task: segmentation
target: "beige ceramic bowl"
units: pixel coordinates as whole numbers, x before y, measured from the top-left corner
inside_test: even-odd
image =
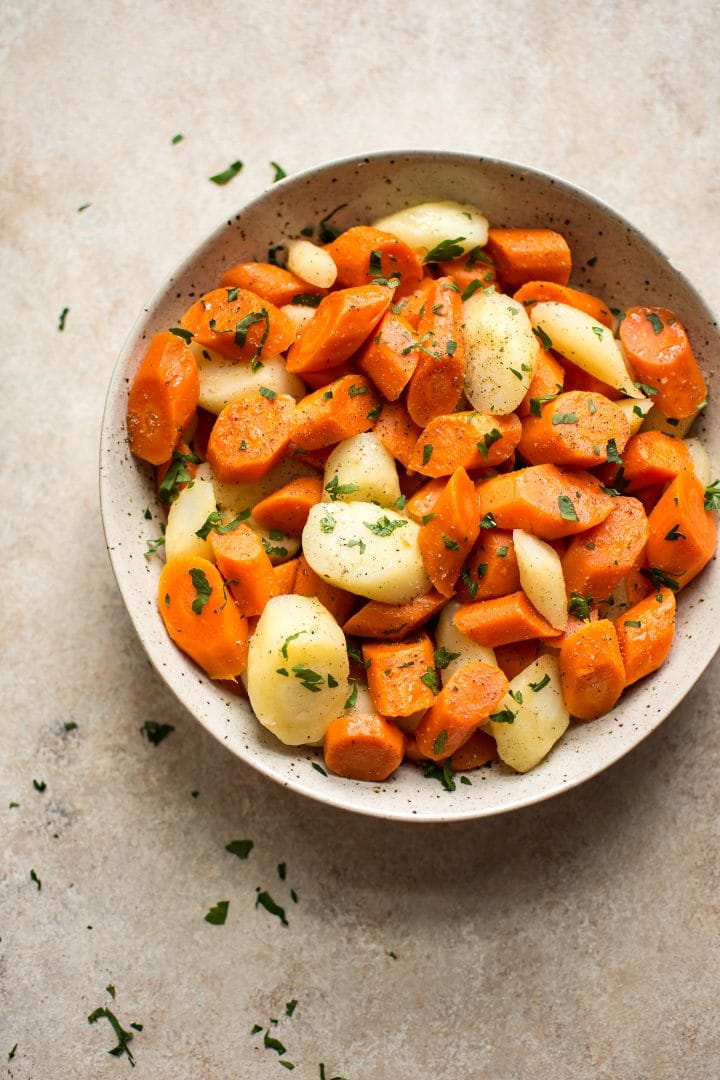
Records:
[[[680,596],[676,639],[668,661],[658,673],[629,690],[612,713],[592,723],[573,725],[545,761],[527,775],[517,775],[500,763],[471,773],[472,786],[460,785],[451,793],[414,766],[403,766],[386,784],[376,785],[322,775],[311,763],[322,762],[321,751],[282,746],[259,725],[245,699],[227,693],[208,679],[168,639],[154,602],[161,560],[146,561],[142,555],[161,518],[151,472],[131,457],[126,444],[125,417],[128,386],[152,334],[174,325],[193,299],[216,286],[224,268],[243,259],[264,259],[269,246],[299,235],[302,228],[345,203],[332,220],[340,228],[362,223],[414,203],[437,198],[465,201],[480,207],[494,225],[554,226],[567,236],[573,256],[572,284],[600,295],[613,306],[649,303],[674,309],[686,325],[710,387],[715,386],[720,353],[718,329],[708,308],[690,284],[652,243],[611,208],[568,183],[519,165],[465,154],[414,151],[376,154],[338,161],[289,178],[272,187],[215,232],[167,282],[138,321],[118,361],[110,384],[102,430],[100,477],[102,515],[112,565],[132,622],[154,666],[182,703],[229,751],[277,782],[324,802],[360,813],[410,821],[451,821],[495,814],[531,804],[568,789],[605,769],[640,742],[677,706],[709,662],[720,643],[720,574],[715,560]],[[718,405],[712,398],[696,433],[703,437],[715,463],[720,461]],[[155,522],[144,520],[145,507],[154,507]]]

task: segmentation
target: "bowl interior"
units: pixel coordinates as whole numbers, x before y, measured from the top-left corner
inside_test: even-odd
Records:
[[[471,784],[450,792],[412,766],[403,767],[383,786],[324,776],[310,765],[321,760],[318,750],[283,747],[258,724],[245,700],[213,683],[179,652],[167,636],[155,604],[160,559],[145,560],[143,553],[163,518],[151,474],[128,453],[124,420],[128,388],[152,334],[174,325],[190,302],[215,286],[226,266],[246,259],[266,259],[268,250],[334,211],[333,224],[343,228],[367,222],[380,215],[429,198],[450,198],[477,204],[494,224],[556,227],[567,237],[573,256],[572,284],[598,294],[613,306],[649,303],[674,309],[685,324],[709,385],[714,385],[719,356],[717,324],[697,292],[652,243],[609,207],[568,183],[511,163],[463,154],[428,152],[385,152],[327,165],[279,182],[215,232],[167,282],[137,322],[119,358],[109,388],[102,430],[100,465],[101,508],[110,557],[128,612],[154,666],[189,711],[236,755],[280,783],[322,801],[357,812],[397,819],[435,821],[478,817],[513,809],[548,797],[585,780],[613,763],[654,729],[688,691],[720,645],[719,574],[716,560],[680,596],[675,644],[662,670],[629,690],[613,713],[588,725],[573,725],[545,761],[527,775],[518,775],[500,764],[471,773]],[[714,422],[715,407],[712,401],[693,432],[703,438],[713,461],[720,461],[720,426]],[[154,521],[143,517],[149,505]]]

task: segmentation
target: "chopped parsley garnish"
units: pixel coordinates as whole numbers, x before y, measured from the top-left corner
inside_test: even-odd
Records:
[[[450,261],[462,255],[464,250],[461,243],[467,238],[461,236],[454,239],[445,239],[441,241],[430,250],[423,258],[423,263]]]
[[[579,521],[574,505],[569,497],[565,495],[558,496],[558,505],[562,518],[569,521]]]
[[[94,1024],[101,1018],[107,1019],[111,1025],[118,1040],[118,1044],[107,1052],[114,1057],[120,1057],[125,1053],[133,1067],[135,1063],[133,1055],[128,1045],[134,1037],[132,1032],[124,1030],[113,1012],[107,1008],[101,1007],[96,1009],[88,1015],[87,1019],[90,1024]]]
[[[591,397],[588,401],[588,411],[591,415],[596,414],[597,410],[594,400]]]
[[[274,170],[273,183],[277,182],[283,179],[288,175],[286,171],[279,164],[274,161],[271,161],[270,164]]]
[[[229,905],[229,901],[225,900],[221,900],[208,911],[204,918],[205,921],[213,925],[224,925],[226,921]]]
[[[436,517],[436,514],[432,513],[422,515],[421,520],[422,525],[425,525]]]
[[[35,790],[41,793],[45,791],[47,787],[46,781],[40,781],[33,779],[32,783]]]
[[[284,659],[288,660],[288,647],[289,643],[295,640],[309,631],[302,630],[291,635],[286,638],[281,648],[281,652]]]
[[[477,442],[477,449],[487,462],[488,459],[489,449],[494,443],[502,438],[502,434],[497,428],[493,428],[492,430],[484,435],[482,440]]]
[[[720,480],[715,479],[709,486],[705,488],[704,497],[704,508],[709,511],[720,510]]]
[[[329,514],[325,514],[320,520],[319,524],[322,532],[326,534],[330,534],[334,531],[336,524],[336,520]]]
[[[447,355],[452,356],[455,354],[457,347],[457,343],[453,340],[448,340],[446,344],[446,351]]]
[[[655,585],[664,586],[674,591],[678,591],[680,587],[678,580],[669,574],[658,568],[650,567],[649,569],[641,568],[640,573],[651,581]]]
[[[191,452],[184,454],[173,450],[171,462],[160,485],[159,492],[161,500],[166,506],[178,498],[180,484],[185,483],[192,486],[193,480],[186,467],[188,463],[199,464],[201,459],[195,454]]]
[[[427,465],[433,453],[434,448],[432,444],[426,444],[423,446],[422,457],[422,464]]]
[[[661,334],[665,326],[656,313],[647,313],[646,318],[651,325],[655,334],[657,335]]]
[[[594,334],[600,339],[604,338],[603,337],[603,327],[597,325],[593,325],[591,329]]]
[[[446,790],[451,792],[456,790],[456,785],[454,779],[454,775],[449,758],[441,768],[433,762],[428,762],[424,772],[425,777],[434,779],[439,781]]]
[[[460,777],[460,783],[466,785],[470,786],[473,782],[466,776],[464,775]]]
[[[352,690],[345,702],[343,707],[346,711],[354,708],[358,697],[358,682],[352,679]]]
[[[160,723],[152,720],[147,720],[139,729],[140,733],[151,743],[156,747],[175,730],[174,725]]]
[[[586,596],[573,591],[571,594],[570,601],[568,605],[568,613],[577,617],[584,621],[589,621],[591,613],[591,607],[594,598],[590,595]]]
[[[656,396],[659,392],[657,388],[648,385],[641,382],[634,382],[634,386],[647,396]]]
[[[361,555],[365,554],[366,548],[366,543],[361,539],[354,539],[346,542],[346,546],[350,548],[358,547]]]
[[[196,615],[200,615],[204,607],[208,601],[212,592],[212,588],[209,583],[205,572],[199,568],[192,568],[187,572],[191,575],[192,582],[196,592],[196,597],[191,606],[193,611]]]
[[[318,227],[318,238],[322,244],[330,243],[340,235],[341,230],[329,224],[330,219],[338,212],[349,204],[340,204],[323,218],[321,220]]]
[[[439,682],[437,673],[433,668],[428,668],[426,672],[420,677],[421,681],[427,686],[436,694],[439,692]]]
[[[271,401],[277,397],[277,392],[270,389],[264,386],[261,386],[257,389],[260,395]]]
[[[233,179],[241,170],[243,166],[242,161],[238,160],[229,165],[225,170],[210,177],[209,180],[219,186],[223,186]]]
[[[540,692],[550,681],[550,676],[546,673],[540,681],[533,683],[534,682],[529,683],[529,686],[532,691],[536,693]]]
[[[36,886],[38,891],[41,891],[42,885],[41,881],[37,875],[34,869],[31,869],[30,874],[30,879],[34,882]]]
[[[149,561],[165,543],[165,537],[163,536],[156,539],[147,540],[147,549],[144,553],[144,558]]]
[[[386,537],[391,535],[395,530],[405,526],[408,523],[406,519],[391,519],[386,515],[384,515],[375,522],[362,522],[374,535],[381,537]]]
[[[311,767],[325,777],[329,774],[316,762],[311,762]]]
[[[270,557],[285,558],[289,554],[288,549],[283,546],[272,545],[265,537],[261,537],[261,542],[266,554]]]
[[[679,523],[676,523],[666,535],[664,539],[667,541],[676,541],[682,539],[686,539],[686,535],[679,531]]]
[[[116,994],[116,987],[112,984],[108,984],[105,989],[114,1001],[115,1000]]]
[[[227,289],[227,298],[230,303],[238,299],[239,287],[232,287]]]
[[[548,335],[541,326],[533,327],[533,332],[545,349],[551,349],[553,345],[552,341]]]
[[[509,368],[510,372],[519,380],[522,381],[523,377],[523,376],[522,372],[512,368]]]
[[[292,671],[294,675],[305,689],[313,693],[321,691],[321,685],[325,680],[320,674],[309,668],[304,664],[299,664],[292,667]]]
[[[215,526],[215,531],[223,535],[235,530],[241,522],[245,521],[250,515],[250,508],[246,508],[239,513],[236,517],[226,524]]]
[[[365,394],[369,393],[369,387],[355,384],[352,384],[348,389],[348,396],[352,398]]]
[[[444,545],[447,550],[457,551],[460,550],[460,546],[457,541],[442,534],[442,538]]]
[[[171,140],[171,145],[176,145],[185,139],[183,134],[177,133],[179,134],[175,134]]]
[[[500,558],[505,558],[507,555],[508,549],[507,545],[502,545],[497,548],[496,554]]]
[[[404,495],[400,495],[391,506],[390,508],[398,511],[402,511],[405,507],[407,503],[407,497]]]
[[[88,203],[86,203],[81,205],[81,206],[77,208],[77,212],[79,213],[84,211],[88,208],[90,208],[92,204]]]
[[[310,293],[301,293],[293,297],[291,303],[296,305],[305,306],[313,308],[317,308],[323,299],[322,294]]]
[[[476,246],[467,253],[468,257],[465,263],[464,268],[469,271],[472,270],[476,263],[480,262],[494,268],[494,264],[488,255],[478,246]]]
[[[483,516],[480,522],[480,527],[484,529],[489,529],[496,528],[497,524],[493,514],[489,512]]]
[[[254,846],[254,842],[246,839],[247,840],[236,840],[231,842],[225,846],[225,850],[242,860],[246,860]]]
[[[477,593],[478,587],[478,582],[473,580],[471,576],[467,570],[463,570],[460,575],[461,579],[466,586],[471,599],[474,599]]]
[[[641,628],[642,624],[640,620],[625,620],[623,625],[635,628]]]
[[[464,302],[470,298],[477,290],[483,287],[483,281],[475,277],[466,287],[462,293],[461,300]]]
[[[354,493],[360,490],[359,486],[351,483],[347,484],[340,484],[337,473],[325,487],[325,491],[329,493],[333,502],[340,496]]]
[[[59,318],[58,325],[57,329],[62,332],[65,328],[66,320],[70,309],[66,307],[62,309]]]
[[[541,406],[547,402],[555,399],[558,395],[557,392],[556,394],[548,395],[537,398],[530,399],[529,406],[529,410],[532,416],[541,417]]]
[[[294,999],[286,1003],[285,1009],[287,1017],[292,1017],[296,1008],[298,1003],[297,999]]]
[[[552,417],[552,425],[577,424],[579,419],[577,413],[555,413]]]
[[[283,881],[286,879],[286,864],[282,861],[277,867],[279,879]]]
[[[439,646],[434,653],[434,661],[437,668],[441,670],[445,670],[451,662],[459,657],[461,653],[448,651],[444,646]]]
[[[523,697],[521,692],[517,691],[509,690],[509,696],[518,704],[523,704]]]
[[[373,420],[377,420],[381,413],[383,407],[381,403],[376,406],[367,413],[367,418]]]
[[[203,540],[207,540],[209,534],[217,524],[221,521],[221,515],[217,510],[210,513],[201,527],[195,533],[196,536]]]
[[[77,722],[72,721],[64,723],[64,730],[68,732],[75,730],[78,726]]]
[[[442,729],[438,735],[433,745],[433,749],[434,753],[440,755],[447,740],[448,734],[446,729]]]
[[[513,724],[517,714],[512,712],[508,707],[498,712],[490,714],[488,719],[496,723],[502,723]]]
[[[622,465],[622,459],[618,451],[616,440],[612,438],[607,441],[607,462],[615,464]]]
[[[260,906],[264,907],[269,913],[279,918],[282,925],[287,927],[289,925],[286,917],[286,913],[284,908],[276,903],[268,892],[258,888],[255,906],[256,908]]]

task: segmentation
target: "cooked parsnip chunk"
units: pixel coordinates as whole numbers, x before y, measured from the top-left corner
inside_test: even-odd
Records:
[[[333,489],[337,491],[336,498],[349,502],[375,502],[383,506],[391,506],[400,496],[400,488],[395,460],[373,432],[366,432],[340,442],[327,459],[325,470],[323,500],[330,501]],[[329,484],[332,491],[326,490]]]
[[[561,560],[554,548],[548,543],[523,530],[515,529],[513,533],[513,544],[518,564],[521,586],[527,597],[540,614],[558,630],[564,630],[568,623],[566,589]]]
[[[233,484],[223,483],[213,477],[213,484],[218,508],[223,512],[227,511],[230,518],[245,510],[251,509],[260,501],[297,477],[316,476],[317,472],[303,462],[301,457],[289,457],[282,460],[261,479],[250,483]]]
[[[323,289],[332,287],[337,277],[337,267],[330,254],[324,249],[305,239],[300,239],[288,243],[287,269],[309,284]]]
[[[312,307],[299,304],[288,303],[281,308],[284,314],[290,318],[295,326],[297,337],[306,324],[313,318],[316,309]]]
[[[652,400],[649,398],[624,398],[613,402],[617,407],[621,409],[627,420],[631,436],[637,434],[642,427],[645,419],[652,408]]]
[[[392,234],[423,256],[444,241],[452,240],[464,252],[487,243],[488,233],[488,221],[476,207],[448,200],[433,202],[428,202],[409,207],[374,221],[374,227]]]
[[[622,348],[609,329],[598,323],[587,313],[563,303],[545,301],[534,305],[530,311],[530,319],[544,346],[555,350],[583,370],[632,398],[645,396],[635,386],[628,370]]]
[[[216,511],[216,503],[210,466],[206,464],[200,464],[193,483],[181,490],[177,498],[170,506],[165,535],[165,551],[167,560],[179,556],[198,556],[215,562],[210,543],[195,534],[205,523],[209,515]]]
[[[311,568],[327,582],[360,596],[392,604],[401,604],[429,591],[430,582],[425,571],[418,541],[420,526],[395,512],[366,502],[349,503],[338,501],[318,504],[312,507],[302,535],[303,552]]]
[[[707,487],[711,484],[712,478],[712,467],[709,455],[705,447],[699,438],[694,437],[686,440],[687,447],[690,451],[693,461],[696,476],[703,488]]]
[[[465,380],[465,392],[474,409],[481,413],[507,414],[514,411],[526,395],[536,367],[540,348],[534,335],[527,312],[523,305],[500,293],[479,291],[463,304],[464,333],[467,358]]]
[[[691,428],[697,417],[697,412],[686,418],[675,419],[662,412],[657,406],[653,405],[646,417],[642,427],[642,431],[656,430],[675,438],[684,438]]]
[[[457,654],[440,672],[443,684],[449,681],[459,668],[470,662],[479,661],[489,664],[496,665],[495,653],[491,648],[479,645],[458,630],[453,620],[455,614],[461,606],[458,602],[451,600],[445,605],[440,614],[437,625],[435,637],[436,644],[438,649],[444,649],[451,654]]]
[[[288,535],[276,529],[269,530],[260,525],[251,515],[247,520],[247,525],[255,531],[261,538],[263,546],[274,566],[296,556],[300,547],[300,541],[298,537]],[[223,517],[231,520],[231,514],[226,512]]]
[[[191,347],[197,361],[200,386],[199,406],[217,415],[229,402],[241,397],[247,392],[262,386],[281,394],[288,394],[297,399],[305,394],[305,388],[298,376],[287,372],[284,358],[279,356],[265,360],[253,371],[253,365],[245,361],[232,361],[213,350],[205,349],[193,343]]]
[[[524,773],[533,768],[545,757],[569,726],[569,714],[563,702],[558,661],[555,656],[544,655],[530,665],[510,682],[510,691],[496,711],[499,715],[514,716],[511,723],[490,721],[485,727],[496,740],[499,755],[502,761],[518,772]]]
[[[323,737],[329,723],[341,714],[348,692],[347,683],[349,667],[344,634],[330,613],[316,598],[282,594],[270,600],[261,615],[249,646],[247,687],[251,705],[260,722],[286,745],[313,744]]]

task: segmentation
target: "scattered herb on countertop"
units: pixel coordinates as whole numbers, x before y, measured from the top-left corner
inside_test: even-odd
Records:
[[[175,730],[174,725],[165,724],[151,720],[147,720],[139,729],[140,733],[147,738],[147,740],[155,746],[157,746]]]
[[[213,925],[224,925],[226,921],[229,905],[229,901],[225,900],[221,900],[211,908],[204,917],[205,921]]]
[[[88,1021],[91,1025],[103,1018],[108,1020],[111,1025],[118,1040],[118,1044],[107,1052],[111,1055],[119,1058],[126,1053],[132,1067],[136,1064],[128,1045],[134,1037],[132,1032],[124,1030],[114,1013],[109,1008],[99,1007],[87,1016]],[[136,1024],[130,1024],[138,1031],[142,1030],[142,1025]]]
[[[61,312],[59,318],[57,330],[59,331],[64,331],[67,317],[70,309],[66,306]]]
[[[247,859],[254,846],[254,842],[245,838],[244,840],[234,840],[225,846],[225,850],[243,860]]]
[[[279,918],[282,925],[287,927],[289,924],[286,917],[285,909],[274,901],[271,895],[265,890],[261,890],[260,887],[256,887],[257,895],[255,905],[256,908],[261,906],[271,914]]]
[[[209,180],[219,186],[223,186],[233,179],[241,170],[243,166],[242,161],[238,160],[229,165],[225,170],[210,177]]]

